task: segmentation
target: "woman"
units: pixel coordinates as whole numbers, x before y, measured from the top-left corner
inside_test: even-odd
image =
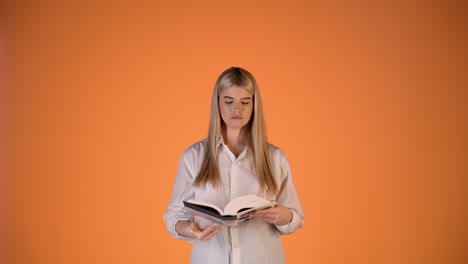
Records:
[[[222,73],[216,83],[211,102],[211,113],[208,138],[189,147],[181,157],[170,204],[164,217],[168,231],[173,237],[194,242],[190,263],[285,263],[280,234],[291,234],[303,225],[303,213],[293,184],[287,159],[281,150],[267,142],[261,99],[257,84],[253,76],[247,71],[241,68],[232,67]],[[254,194],[269,200],[277,201],[276,206],[256,213],[250,216],[250,220],[241,223],[237,226],[224,228],[201,218],[195,221],[194,217],[183,211],[183,201],[193,199],[208,202],[223,208],[231,199],[247,194]]]

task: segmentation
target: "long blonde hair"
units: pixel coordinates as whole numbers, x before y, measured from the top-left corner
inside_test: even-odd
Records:
[[[241,87],[245,89],[253,95],[253,100],[254,106],[252,115],[248,125],[250,129],[249,146],[253,151],[254,161],[258,181],[262,191],[272,195],[276,195],[278,191],[278,186],[272,174],[269,152],[269,144],[267,140],[262,103],[260,93],[255,78],[247,70],[236,67],[231,67],[223,72],[217,79],[212,96],[211,104],[210,119],[207,144],[204,155],[202,166],[193,184],[199,187],[210,184],[214,187],[220,186],[221,182],[218,165],[218,152],[217,143],[222,136],[221,131],[223,123],[219,109],[219,95],[224,89],[233,85]]]

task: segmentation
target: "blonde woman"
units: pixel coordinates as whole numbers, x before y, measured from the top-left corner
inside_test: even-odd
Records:
[[[194,144],[187,149],[181,157],[170,203],[164,218],[169,233],[175,238],[194,242],[191,257],[191,263],[285,263],[285,259],[280,235],[293,233],[303,225],[303,213],[292,180],[287,158],[281,150],[267,142],[261,98],[257,84],[253,76],[242,68],[233,67],[224,71],[216,82],[212,97],[208,138]],[[191,199],[199,200],[214,204],[222,209],[231,199],[248,194],[254,194],[269,200],[276,200],[276,206],[257,212],[251,216],[249,221],[242,222],[237,227],[223,227],[201,218],[194,222],[194,217],[183,211],[183,201]]]

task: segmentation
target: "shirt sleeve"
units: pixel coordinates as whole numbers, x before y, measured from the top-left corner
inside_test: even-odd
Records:
[[[281,162],[281,167],[280,188],[279,193],[277,197],[277,201],[282,205],[290,209],[293,215],[292,220],[288,224],[280,226],[281,225],[276,225],[276,227],[281,234],[290,234],[294,232],[299,228],[303,226],[304,222],[304,216],[292,179],[289,164],[286,158],[284,157]]]
[[[192,239],[183,237],[176,232],[175,227],[178,221],[184,220],[193,221],[193,217],[183,211],[183,201],[194,198],[193,182],[194,178],[193,169],[193,159],[191,159],[189,151],[185,151],[182,156],[179,162],[178,170],[173,188],[171,199],[166,212],[164,215],[164,220],[166,224],[166,228],[172,237],[190,242],[192,241]]]

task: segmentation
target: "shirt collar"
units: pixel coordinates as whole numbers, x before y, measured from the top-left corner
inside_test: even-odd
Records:
[[[224,145],[224,141],[222,135],[221,135],[218,140],[217,143],[218,148],[220,145]]]
[[[246,148],[246,149],[245,153],[241,153],[241,155],[237,158],[241,158],[247,156],[253,155],[252,151],[249,147],[248,145]],[[225,146],[223,136],[222,138],[222,134],[218,139],[217,144],[218,149],[219,147],[223,147]],[[227,149],[227,146],[226,147]]]

